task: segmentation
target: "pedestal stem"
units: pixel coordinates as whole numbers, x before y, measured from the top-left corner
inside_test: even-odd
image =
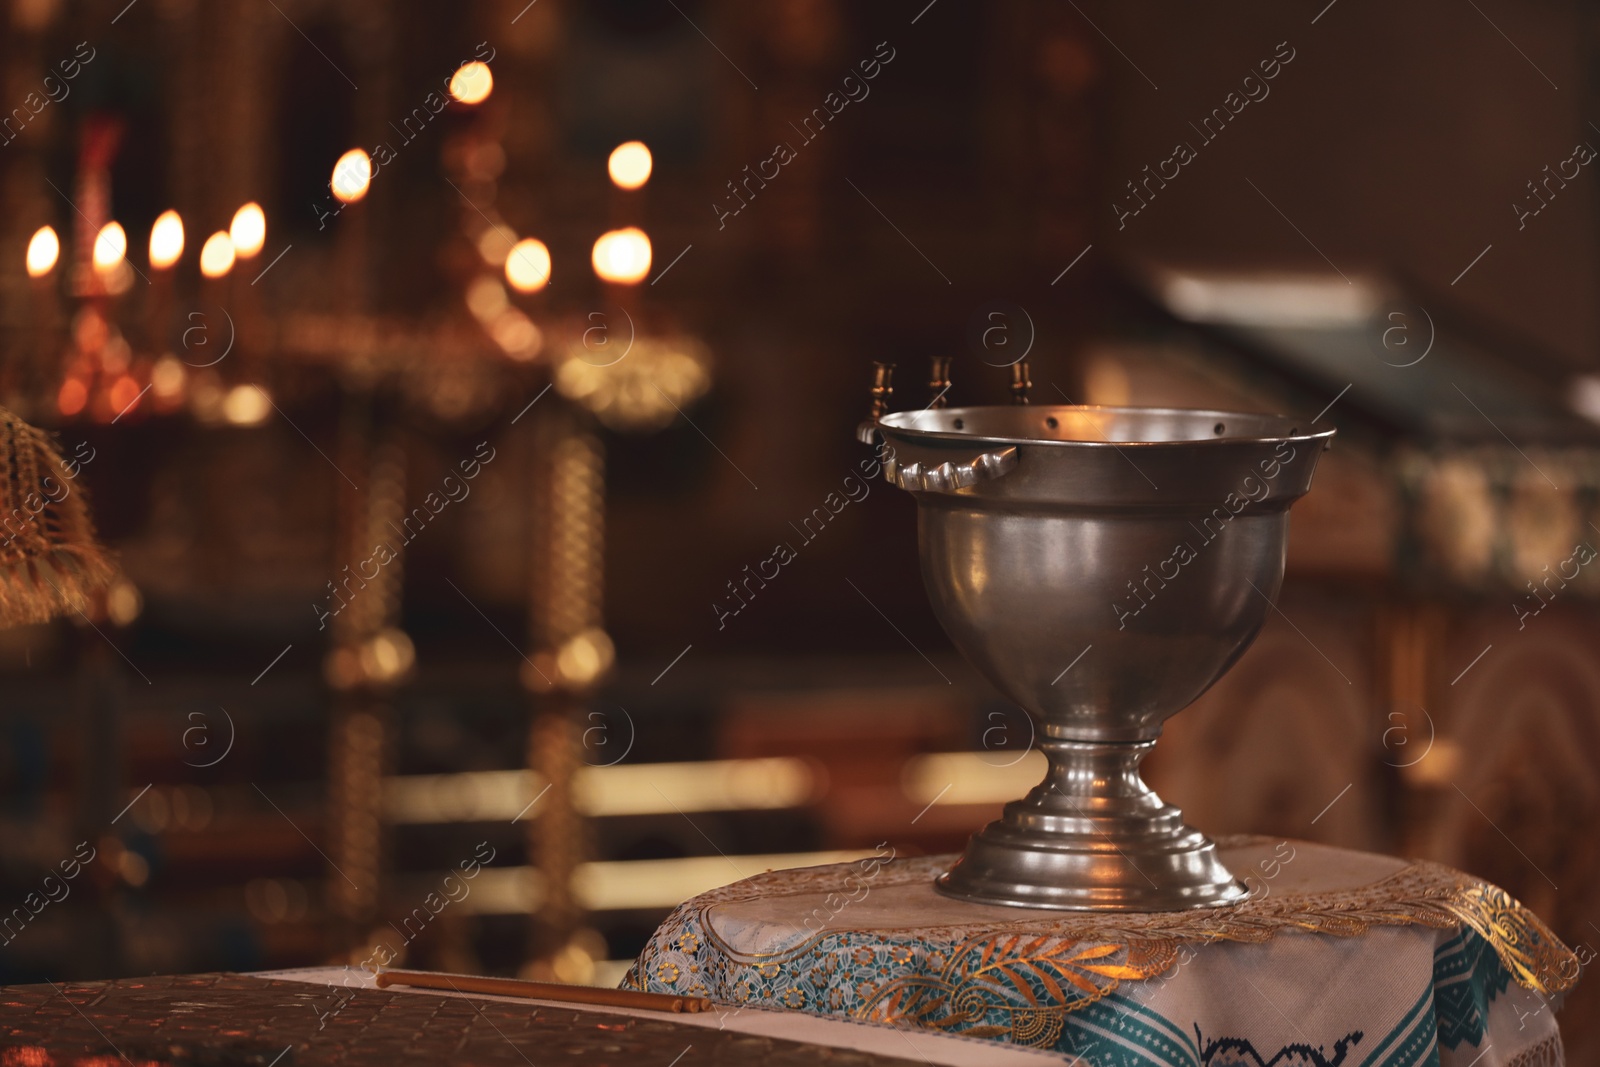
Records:
[[[1156,742],[1095,742],[1046,737],[1039,743],[1050,764],[1045,780],[1024,798],[1007,805],[1003,817],[974,836],[961,860],[937,884],[945,894],[982,902],[1028,907],[1133,911],[1162,911],[1230,903],[1245,899],[1246,891],[1217,860],[1211,840],[1184,825],[1180,810],[1166,803],[1142,781],[1138,766]]]
[[[1166,833],[1181,826],[1181,812],[1166,803],[1142,780],[1139,767],[1156,742],[1086,742],[1046,737],[1038,744],[1050,762],[1046,777],[1026,798],[1007,807],[1007,821],[1021,820],[1046,832],[1108,836],[1114,839],[1143,838],[1158,829]]]

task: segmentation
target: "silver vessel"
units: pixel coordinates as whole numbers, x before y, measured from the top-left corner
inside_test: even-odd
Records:
[[[886,478],[916,497],[921,570],[934,610],[955,645],[1001,692],[1036,716],[1049,769],[1045,781],[972,838],[963,856],[937,883],[947,895],[988,903],[1047,908],[1157,911],[1225,904],[1243,899],[1247,891],[1219,862],[1213,844],[1143,783],[1138,765],[1154,746],[1165,720],[1193,702],[1235,662],[1260,630],[1283,579],[1290,505],[1308,490],[1317,460],[1335,431],[1276,416],[1212,411],[1021,405],[902,411],[877,417]]]

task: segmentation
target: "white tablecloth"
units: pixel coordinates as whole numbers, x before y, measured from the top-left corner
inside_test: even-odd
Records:
[[[938,895],[931,882],[955,857],[861,862],[760,875],[686,901],[657,931],[623,984],[652,991],[705,994],[715,1000],[962,1035],[1075,1055],[1097,1067],[1194,1067],[1241,1064],[1280,1067],[1541,1067],[1564,1062],[1554,1013],[1560,994],[1577,979],[1578,961],[1539,920],[1495,887],[1445,867],[1297,842],[1240,837],[1221,843],[1223,859],[1254,890],[1252,900],[1230,907],[1158,914],[1063,913],[974,905]]]

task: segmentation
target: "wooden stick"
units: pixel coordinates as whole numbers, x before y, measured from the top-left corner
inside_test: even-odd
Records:
[[[387,970],[376,974],[375,983],[380,988],[396,985],[513,997],[674,1013],[695,1013],[711,1010],[713,1004],[708,998],[537,982],[506,978],[463,976],[421,971]]]

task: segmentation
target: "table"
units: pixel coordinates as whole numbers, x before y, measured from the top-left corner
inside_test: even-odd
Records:
[[[7,1067],[337,1067],[456,1067],[521,1067],[572,1064],[584,1067],[701,1067],[705,1065],[833,1065],[852,1067],[1036,1067],[1060,1059],[1027,1049],[999,1050],[985,1041],[751,1008],[686,1015],[395,987],[378,990],[365,970],[330,967],[252,975],[200,974],[0,988],[0,1065]]]
[[[1554,1010],[1578,977],[1579,960],[1540,920],[1497,887],[1443,866],[1263,836],[1219,840],[1223,860],[1252,890],[1251,900],[1232,907],[1152,914],[1066,913],[978,905],[939,896],[931,881],[955,856],[895,859],[887,848],[857,863],[766,873],[704,894],[681,904],[657,930],[622,984],[633,989],[706,995],[716,1000],[949,1033],[1077,1055],[1095,1067],[1192,1067],[1241,1064],[1305,1067],[1545,1067],[1565,1062]]]

